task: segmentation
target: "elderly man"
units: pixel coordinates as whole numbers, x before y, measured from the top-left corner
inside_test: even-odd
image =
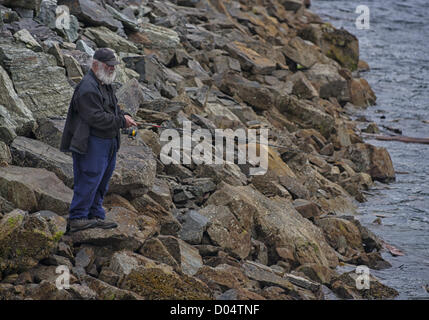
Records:
[[[116,76],[115,66],[119,63],[116,59],[113,51],[107,48],[101,48],[94,53],[92,67],[75,89],[69,108],[62,138],[60,150],[64,152],[72,152],[74,176],[74,193],[69,212],[69,231],[73,232],[90,228],[113,228],[117,227],[116,223],[106,218],[102,205],[104,196],[108,188],[108,183],[114,171],[116,162],[116,154],[120,147],[120,129],[137,125],[128,113],[120,110],[111,84]]]

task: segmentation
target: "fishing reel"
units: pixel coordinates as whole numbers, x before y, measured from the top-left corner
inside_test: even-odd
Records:
[[[125,128],[123,129],[121,129],[121,133],[124,134],[128,135],[129,138],[135,139],[135,136],[136,138],[138,132],[137,129]]]

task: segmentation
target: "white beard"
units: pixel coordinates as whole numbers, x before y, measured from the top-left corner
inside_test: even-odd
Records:
[[[97,72],[94,72],[96,76],[99,80],[105,84],[109,85],[112,84],[116,76],[116,69],[113,73],[109,74],[103,67],[99,68],[98,68]]]

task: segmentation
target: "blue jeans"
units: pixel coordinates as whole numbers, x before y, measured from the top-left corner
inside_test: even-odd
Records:
[[[105,219],[105,211],[102,206],[103,200],[108,188],[108,184],[116,165],[117,142],[116,138],[110,139],[106,139],[100,138],[90,135],[88,142],[88,152],[85,154],[80,154],[72,151],[74,176],[74,193],[69,212],[69,219],[91,218],[95,217]]]

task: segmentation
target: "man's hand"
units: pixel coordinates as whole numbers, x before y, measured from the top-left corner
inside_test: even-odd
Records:
[[[137,126],[137,123],[128,115],[124,115],[126,122],[126,123],[125,127],[128,128],[132,126]]]

